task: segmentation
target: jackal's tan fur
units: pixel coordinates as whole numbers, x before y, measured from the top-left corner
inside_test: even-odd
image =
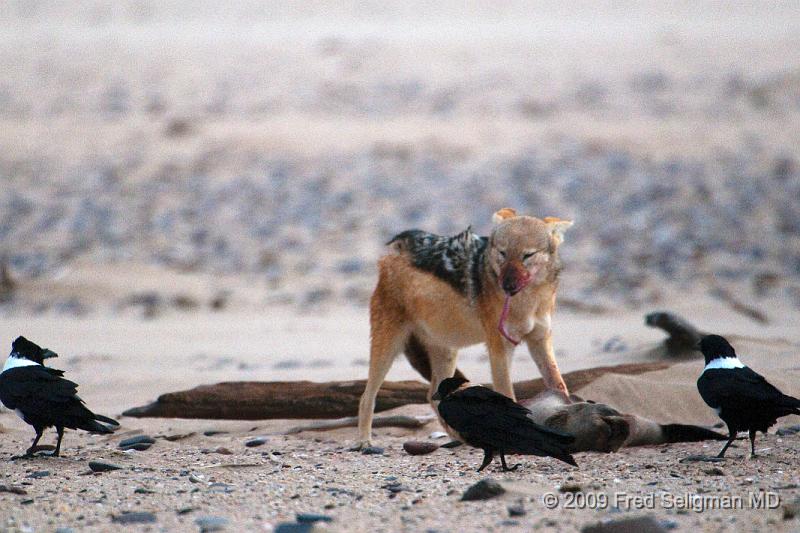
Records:
[[[566,395],[568,391],[556,364],[551,339],[551,318],[554,308],[560,267],[557,252],[565,231],[573,222],[550,217],[543,219],[517,215],[513,209],[505,208],[494,214],[495,225],[486,245],[479,273],[481,290],[473,300],[460,293],[450,284],[430,272],[415,267],[401,245],[394,246],[393,252],[380,259],[378,282],[370,302],[371,339],[369,377],[359,408],[359,439],[362,446],[370,444],[371,427],[376,395],[395,358],[406,346],[412,336],[423,346],[430,363],[430,398],[441,380],[454,374],[458,349],[483,342],[487,345],[494,389],[514,399],[509,363],[515,345],[500,333],[498,326],[506,295],[513,293],[505,329],[511,339],[524,340],[548,387]]]

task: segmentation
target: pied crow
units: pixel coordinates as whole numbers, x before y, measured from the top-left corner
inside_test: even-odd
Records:
[[[571,465],[578,466],[568,451],[568,447],[574,440],[574,436],[536,424],[530,417],[531,411],[509,398],[486,387],[468,385],[468,380],[461,376],[443,379],[431,399],[440,401],[438,411],[456,439],[484,451],[484,457],[479,472],[489,465],[496,454],[500,455],[503,471],[515,470],[519,465],[509,468],[505,459],[505,454],[518,454],[554,457]]]
[[[792,414],[800,414],[800,400],[784,394],[765,380],[766,379],[743,364],[738,358],[734,349],[723,336],[716,335],[707,335],[702,338],[698,346],[705,358],[706,365],[697,382],[698,391],[705,402],[717,412],[720,417],[727,425],[729,432],[729,439],[717,457],[722,458],[739,431],[748,431],[751,444],[751,456],[755,457],[755,438],[757,430],[765,433],[780,417]]]
[[[95,414],[85,407],[83,401],[76,395],[78,384],[63,378],[63,371],[43,366],[44,359],[58,356],[55,352],[42,348],[20,335],[12,344],[12,350],[0,374],[0,402],[9,409],[15,411],[20,418],[35,429],[36,435],[31,446],[26,452],[27,456],[33,455],[45,429],[54,426],[58,434],[58,440],[52,456],[59,456],[64,428],[81,429],[94,433],[112,433],[113,429],[109,426],[119,426],[118,422],[105,416]]]

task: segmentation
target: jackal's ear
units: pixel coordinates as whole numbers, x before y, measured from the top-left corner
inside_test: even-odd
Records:
[[[493,214],[492,221],[496,224],[508,219],[518,216],[516,212],[513,208],[506,207],[499,210]]]
[[[547,226],[556,245],[560,244],[564,241],[563,235],[566,230],[573,225],[573,221],[565,220],[555,217],[544,217],[543,220]]]

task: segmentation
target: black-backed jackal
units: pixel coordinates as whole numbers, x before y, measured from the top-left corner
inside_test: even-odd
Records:
[[[431,384],[429,399],[442,379],[455,375],[457,349],[480,343],[487,345],[494,390],[515,399],[510,373],[511,356],[515,345],[525,342],[548,387],[566,396],[568,392],[557,366],[551,340],[551,316],[554,310],[560,263],[557,252],[565,231],[573,222],[550,217],[542,219],[517,215],[513,209],[505,208],[493,214],[495,225],[489,237],[477,236],[469,229],[454,237],[445,237],[417,230],[400,233],[388,243],[393,251],[379,260],[379,278],[370,303],[371,344],[368,381],[359,405],[359,445],[369,445],[376,395],[396,356],[403,350],[411,363]]]

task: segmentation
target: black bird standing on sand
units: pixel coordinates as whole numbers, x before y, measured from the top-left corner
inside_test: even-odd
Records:
[[[722,458],[739,431],[748,431],[751,444],[751,457],[755,457],[755,438],[757,430],[765,433],[781,417],[792,414],[800,414],[800,400],[784,394],[765,380],[765,378],[741,363],[732,347],[724,337],[717,335],[707,335],[700,340],[699,347],[705,358],[706,365],[697,382],[698,391],[705,402],[715,410],[728,427],[729,439],[717,457]]]
[[[36,436],[31,446],[26,452],[27,457],[32,455],[45,429],[54,425],[58,434],[58,440],[52,456],[59,456],[64,428],[81,429],[94,433],[112,433],[113,429],[105,425],[119,426],[118,422],[105,416],[95,414],[85,407],[83,402],[76,394],[78,385],[63,378],[63,371],[42,366],[45,358],[58,357],[56,353],[42,348],[21,336],[12,343],[12,350],[0,374],[0,400],[7,408],[15,411],[20,418],[35,429]]]
[[[499,454],[504,472],[514,470],[520,465],[509,468],[506,463],[505,454],[518,454],[554,457],[571,465],[578,466],[566,448],[575,440],[571,435],[539,425],[529,418],[531,411],[503,395],[483,386],[464,386],[469,381],[460,376],[443,379],[432,399],[440,401],[438,409],[443,419],[458,439],[474,447],[484,449],[484,459],[478,471],[482,471],[493,459],[495,454]]]

